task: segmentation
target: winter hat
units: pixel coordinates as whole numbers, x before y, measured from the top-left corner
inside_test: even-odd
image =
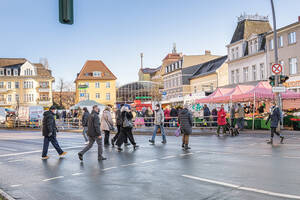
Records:
[[[53,104],[49,109],[50,110],[56,110],[56,108]]]

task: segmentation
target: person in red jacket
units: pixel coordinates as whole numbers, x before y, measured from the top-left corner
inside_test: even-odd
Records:
[[[165,121],[165,127],[169,127],[171,125],[169,124],[170,118],[170,111],[168,107],[167,108],[166,107],[164,111]]]
[[[224,109],[224,105],[221,105],[221,107],[219,111],[218,112],[218,116],[217,123],[218,121],[217,133],[218,137],[220,133],[220,129],[222,126],[223,132],[224,135],[226,131],[225,130],[225,126],[227,122],[226,121],[226,113]]]

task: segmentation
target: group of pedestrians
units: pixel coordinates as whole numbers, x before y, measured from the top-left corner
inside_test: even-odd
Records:
[[[129,140],[135,150],[139,147],[136,143],[132,132],[133,126],[133,115],[129,107],[125,105],[121,105],[119,109],[115,112],[116,116],[117,134],[110,140],[109,141],[110,132],[114,130],[113,122],[111,114],[111,107],[107,106],[103,112],[101,119],[99,117],[100,110],[97,105],[94,105],[90,114],[87,108],[83,108],[84,112],[82,118],[83,131],[82,133],[85,140],[86,147],[78,153],[78,157],[82,161],[84,155],[93,145],[96,142],[98,146],[98,161],[107,160],[103,157],[102,136],[101,132],[104,132],[104,145],[108,147],[110,141],[113,147],[116,145],[119,152],[123,151],[122,146],[123,144],[127,146]],[[55,121],[56,108],[52,105],[48,111],[44,112],[43,125],[42,133],[44,137],[44,141],[42,155],[42,159],[49,159],[48,152],[49,142],[53,145],[60,157],[62,157],[68,153],[61,149],[56,138],[56,134],[58,131]],[[193,118],[192,114],[189,110],[188,105],[184,105],[184,107],[175,111],[178,118],[179,130],[183,136],[182,139],[182,148],[186,150],[190,149],[189,144],[189,136],[192,134]],[[149,141],[151,144],[155,144],[156,133],[161,132],[163,145],[167,143],[166,135],[164,127],[165,120],[165,116],[161,106],[157,104],[154,111],[154,129],[152,137]],[[270,113],[266,124],[271,120],[271,137],[268,143],[273,145],[273,140],[274,134],[278,135],[281,139],[280,142],[283,143],[284,137],[279,134],[276,130],[281,119],[281,112],[274,101],[271,106]],[[217,116],[217,135],[220,136],[220,129],[223,128],[223,135],[226,131],[226,112],[223,104],[219,110],[213,109],[212,114]],[[230,113],[231,124],[233,127],[234,117],[237,113],[237,121],[239,128],[243,129],[243,120],[245,115],[243,106],[241,104],[237,104],[237,108],[231,106]],[[205,118],[206,118],[211,114],[206,105],[204,106]]]

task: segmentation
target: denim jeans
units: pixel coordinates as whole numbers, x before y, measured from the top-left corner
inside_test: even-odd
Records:
[[[87,135],[88,127],[83,127],[83,132],[82,133],[84,138],[87,143],[88,140]]]
[[[170,127],[178,127],[177,126],[177,119],[175,118],[171,118],[170,123]],[[175,126],[174,125],[175,123]]]
[[[163,141],[166,141],[166,137],[164,129],[164,126],[162,125],[155,125],[154,130],[152,137],[152,141],[155,141],[155,139],[157,132],[158,128],[162,129],[161,130],[162,138]]]
[[[42,157],[46,157],[48,152],[49,142],[51,142],[51,143],[56,150],[59,155],[63,153],[63,151],[60,147],[56,138],[56,134],[54,134],[49,137],[45,136],[44,138],[44,142],[43,147]]]
[[[244,126],[244,118],[238,118],[237,120],[237,124],[239,129],[243,130]]]

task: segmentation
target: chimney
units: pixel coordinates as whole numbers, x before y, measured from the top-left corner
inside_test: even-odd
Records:
[[[209,50],[205,50],[205,55],[211,55],[211,51]]]

